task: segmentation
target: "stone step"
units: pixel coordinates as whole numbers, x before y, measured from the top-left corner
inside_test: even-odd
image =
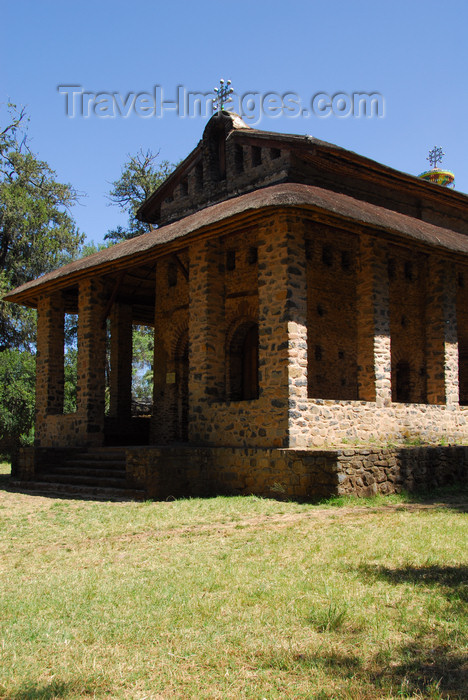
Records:
[[[92,463],[74,463],[67,462],[60,464],[48,466],[46,471],[37,473],[40,479],[42,474],[61,476],[87,476],[101,478],[112,478],[125,479],[126,475],[125,466],[116,468],[109,468],[105,465],[97,467]]]
[[[125,488],[126,480],[125,476],[119,477],[111,477],[89,476],[78,474],[43,473],[42,473],[37,475],[36,481],[40,483],[44,482],[49,483],[56,483],[85,486],[97,486],[105,488]]]
[[[28,492],[65,495],[90,498],[127,500],[137,499],[144,500],[145,496],[144,491],[126,488],[126,472],[125,449],[118,447],[100,447],[85,449],[73,449],[59,453],[44,464],[43,470],[36,474],[34,482],[20,482],[21,488]]]
[[[85,486],[66,484],[55,482],[29,481],[11,481],[10,486],[13,490],[28,494],[50,496],[74,499],[74,498],[90,500],[115,501],[141,501],[147,498],[144,491],[135,489],[113,488],[94,486]]]
[[[67,462],[69,459],[76,460],[90,460],[102,462],[111,461],[125,462],[125,451],[121,449],[103,448],[103,452],[95,449],[86,451],[75,452],[68,457]]]
[[[102,471],[121,471],[125,472],[126,468],[126,464],[125,461],[88,459],[82,458],[81,459],[73,458],[54,463],[52,463],[48,466],[47,471],[52,471],[61,470],[64,468],[77,470],[84,469],[92,469]]]

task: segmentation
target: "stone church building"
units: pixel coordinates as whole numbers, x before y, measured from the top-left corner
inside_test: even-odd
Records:
[[[36,445],[21,452],[15,471],[17,481],[51,488],[112,486],[156,498],[223,493],[252,493],[305,498],[336,493],[373,493],[447,481],[466,474],[468,426],[468,196],[395,170],[311,136],[286,135],[248,128],[236,114],[223,111],[210,118],[199,144],[139,209],[139,218],[155,227],[148,233],[62,267],[8,293],[7,300],[38,308]],[[154,326],[154,396],[151,416],[132,416],[132,325]],[[64,315],[78,313],[78,371],[76,412],[64,413]],[[106,386],[106,357],[110,355],[110,373]]]

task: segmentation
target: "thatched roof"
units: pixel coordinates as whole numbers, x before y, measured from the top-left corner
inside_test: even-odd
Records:
[[[155,259],[187,244],[189,240],[202,235],[215,235],[232,228],[249,218],[253,223],[262,214],[281,209],[292,209],[307,212],[319,219],[324,214],[339,226],[346,222],[351,222],[395,238],[411,240],[421,245],[468,256],[468,236],[348,196],[313,186],[291,183],[285,183],[261,189],[206,208],[194,214],[138,237],[111,247],[50,272],[13,290],[5,296],[6,300],[33,304],[38,294],[51,288],[65,288],[88,276],[100,276],[112,271],[125,269]]]

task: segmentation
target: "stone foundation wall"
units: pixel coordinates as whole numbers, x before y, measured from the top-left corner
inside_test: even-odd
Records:
[[[305,500],[337,495],[367,496],[434,487],[466,480],[468,476],[468,446],[428,447],[322,450],[186,447],[137,448],[127,450],[127,473],[129,486],[145,489],[151,498],[162,499],[192,496],[213,496],[218,494],[243,495],[255,494],[264,497],[288,498]]]
[[[50,465],[60,464],[64,460],[71,457],[74,453],[79,453],[81,448],[68,447],[64,448],[46,448],[27,446],[19,449],[16,457],[12,465],[12,476],[15,480],[22,481],[34,481],[40,473],[46,471]]]
[[[72,446],[86,446],[86,442],[83,436],[83,428],[85,421],[82,415],[76,412],[67,414],[52,414],[47,416],[44,422],[47,431],[46,436],[41,442],[52,448]]]
[[[408,491],[423,490],[464,481],[468,478],[468,446],[432,447],[431,446],[391,449],[380,448],[353,450],[344,450],[337,452],[337,495],[370,496],[380,494],[397,493],[404,489]]]
[[[185,497],[208,497],[218,495],[256,495],[266,497],[311,500],[336,495],[366,496],[424,489],[465,481],[468,477],[468,446],[459,446],[337,449],[332,450],[269,449],[255,448],[163,446],[159,447],[127,447],[126,453],[127,487],[144,490],[149,498],[157,500]],[[76,449],[22,448],[12,471],[16,480],[23,481],[39,479],[41,472],[73,455]]]
[[[336,492],[337,482],[335,453],[326,451],[310,451],[246,448],[168,447],[126,449],[128,482],[131,487],[145,489],[151,498],[162,499],[192,496],[207,497],[221,494],[232,495],[244,495],[255,494],[265,497],[307,498],[314,496],[326,496]]]

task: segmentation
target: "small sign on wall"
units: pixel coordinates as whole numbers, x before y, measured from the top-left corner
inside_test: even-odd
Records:
[[[176,373],[174,372],[169,372],[167,373],[166,374],[166,384],[175,384],[176,380]]]

